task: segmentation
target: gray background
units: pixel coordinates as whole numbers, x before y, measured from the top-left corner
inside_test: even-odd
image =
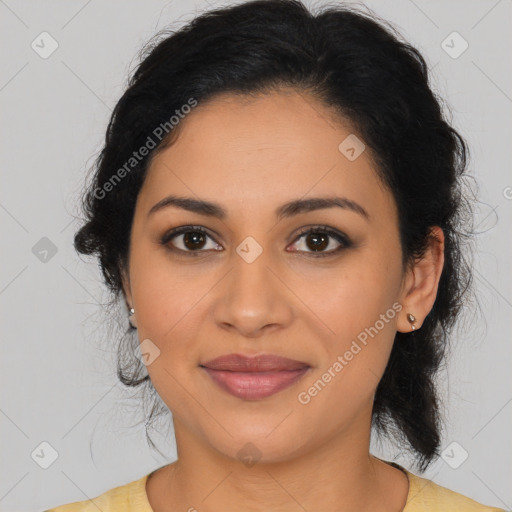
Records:
[[[115,375],[116,324],[106,323],[103,305],[108,299],[94,261],[79,260],[72,247],[77,203],[86,173],[101,146],[110,112],[121,94],[128,73],[142,44],[159,29],[170,24],[175,28],[216,2],[200,1],[17,1],[0,1],[1,61],[0,98],[2,115],[0,217],[1,222],[0,309],[3,335],[0,368],[0,407],[1,435],[0,511],[35,511],[72,501],[91,498],[111,488],[136,479],[175,458],[174,436],[163,427],[159,445],[165,456],[152,452],[145,441],[143,425],[130,427],[143,418],[137,402],[122,390]],[[511,320],[512,306],[510,229],[512,216],[511,133],[511,0],[445,1],[395,0],[366,2],[376,13],[395,24],[406,38],[421,50],[432,68],[436,91],[451,104],[454,125],[467,139],[473,152],[469,167],[481,190],[477,214],[478,245],[474,265],[478,306],[468,305],[466,319],[460,324],[446,374],[441,375],[448,425],[442,445],[448,450],[427,472],[435,481],[482,502],[510,509],[512,505],[510,428],[512,412],[511,367]],[[455,30],[470,44],[467,50],[455,59],[447,53],[441,44]],[[381,455],[408,464],[398,447],[377,447]],[[47,31],[59,46],[47,59],[39,54],[51,50],[51,40],[40,33]],[[462,39],[447,39],[452,53],[461,51]],[[59,455],[46,470],[39,466],[50,463],[53,448]]]

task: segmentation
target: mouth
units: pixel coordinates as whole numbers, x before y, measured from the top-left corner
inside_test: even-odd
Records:
[[[199,365],[212,379],[219,387],[236,397],[247,400],[259,400],[273,395],[293,385],[310,370],[311,366],[306,363],[274,355],[262,355],[249,357],[238,354],[222,356]]]

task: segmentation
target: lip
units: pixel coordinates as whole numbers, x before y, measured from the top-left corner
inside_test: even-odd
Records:
[[[200,364],[200,366],[206,367],[215,370],[220,370],[236,372],[273,372],[285,370],[297,370],[306,367],[310,367],[307,363],[272,354],[262,354],[251,356],[247,356],[240,354],[226,354],[218,357],[214,359]]]
[[[235,397],[247,400],[259,400],[273,395],[291,386],[312,368],[306,363],[271,354],[267,354],[249,357],[239,354],[228,354],[199,365],[208,374],[217,385]]]

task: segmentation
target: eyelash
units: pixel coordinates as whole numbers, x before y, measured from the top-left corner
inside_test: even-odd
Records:
[[[293,243],[295,243],[304,236],[313,233],[321,233],[333,238],[341,245],[334,250],[317,252],[311,251],[293,251],[298,253],[302,252],[315,258],[322,257],[327,257],[336,255],[341,251],[350,247],[353,245],[351,241],[347,236],[328,227],[329,226],[320,225],[312,227],[302,228],[295,239]],[[212,239],[214,238],[204,229],[198,226],[189,225],[173,229],[163,235],[160,243],[172,251],[182,253],[188,256],[196,257],[207,251],[203,250],[192,251],[180,249],[175,247],[169,247],[169,242],[178,236],[188,232],[200,233]]]

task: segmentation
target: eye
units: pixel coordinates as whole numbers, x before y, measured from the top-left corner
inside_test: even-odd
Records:
[[[352,245],[352,243],[347,236],[326,226],[314,226],[316,227],[303,228],[294,244],[293,252],[305,252],[310,254],[315,257],[320,257],[331,256],[336,254]],[[301,240],[300,244],[296,242]]]
[[[304,252],[314,257],[332,256],[343,250],[353,245],[347,236],[326,226],[315,226],[313,227],[306,227],[301,230],[292,247],[292,252]],[[184,226],[170,230],[161,238],[161,244],[167,247],[174,252],[180,252],[192,256],[197,256],[210,250],[219,251],[224,250],[206,230],[198,226]]]
[[[198,255],[193,253],[204,252],[208,250],[222,250],[222,247],[214,241],[212,237],[202,228],[197,226],[181,226],[183,227],[176,228],[166,233],[161,240],[162,245],[169,247],[169,249],[188,253],[193,256]],[[211,241],[208,247],[208,239]],[[172,244],[172,248],[168,246]]]

